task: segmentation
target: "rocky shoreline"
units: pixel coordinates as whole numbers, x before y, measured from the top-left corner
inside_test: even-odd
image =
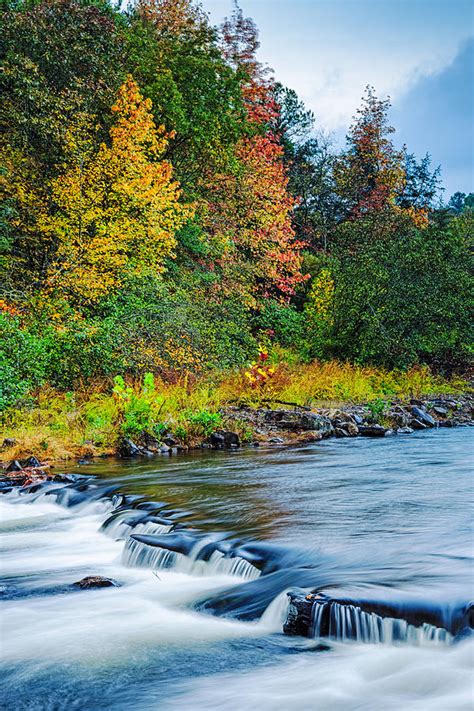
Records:
[[[172,432],[168,432],[159,440],[146,432],[134,441],[123,438],[118,444],[115,456],[125,459],[171,455],[198,449],[223,450],[235,450],[244,446],[281,447],[310,443],[329,438],[380,437],[407,435],[417,431],[440,427],[474,426],[474,394],[456,395],[444,395],[405,402],[398,400],[388,402],[378,401],[364,405],[348,405],[342,408],[330,408],[312,409],[296,405],[291,408],[253,408],[243,405],[237,405],[220,410],[227,429],[219,429],[213,432],[205,439],[190,446],[184,446]],[[17,444],[14,439],[4,439],[1,449],[6,457],[0,464],[3,470],[0,481],[23,485],[50,478],[48,471],[50,464],[32,456],[18,460],[8,460],[8,450]],[[244,430],[252,435],[243,441],[239,433]]]

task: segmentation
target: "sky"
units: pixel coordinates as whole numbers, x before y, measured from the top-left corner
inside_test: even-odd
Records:
[[[373,85],[380,98],[390,96],[392,103],[391,122],[397,131],[394,138],[398,145],[406,144],[409,151],[420,157],[430,152],[434,166],[441,164],[446,201],[454,191],[474,192],[474,0],[239,0],[244,14],[254,18],[260,33],[259,59],[274,69],[276,80],[294,89],[315,115],[318,128],[332,133],[336,147],[340,146],[367,84]],[[232,0],[201,0],[215,25],[232,12]]]

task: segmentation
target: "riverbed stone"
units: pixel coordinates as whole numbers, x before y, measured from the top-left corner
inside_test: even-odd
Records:
[[[213,449],[235,449],[240,447],[240,440],[238,434],[234,432],[225,430],[219,430],[211,434],[210,439],[210,443]]]
[[[12,460],[7,467],[6,470],[7,473],[19,472],[23,471],[23,468],[21,464],[18,460]]]
[[[425,410],[417,406],[412,406],[411,411],[412,415],[419,421],[429,427],[433,427],[436,426],[436,422],[432,416],[428,414]]]
[[[287,617],[283,627],[284,634],[294,636],[302,636],[309,637],[312,624],[312,617],[314,601],[315,596],[311,594],[305,595],[298,591],[296,592],[288,592],[289,603]]]
[[[119,587],[120,585],[117,581],[113,579],[100,576],[88,576],[78,581],[74,582],[73,586],[84,590],[87,589],[94,589],[106,587]]]
[[[21,461],[21,465],[25,468],[37,468],[41,467],[41,462],[35,456],[31,456],[26,459],[22,460]]]
[[[118,453],[121,458],[130,458],[135,457],[140,455],[140,448],[131,440],[126,438],[121,441],[118,449]]]
[[[334,429],[329,417],[312,412],[303,412],[295,410],[267,410],[264,416],[265,422],[277,428],[290,431],[307,430],[313,430],[320,431],[324,436],[328,436],[333,433]]]
[[[428,425],[416,418],[412,418],[409,423],[409,425],[412,429],[417,430],[423,430],[428,428]]]

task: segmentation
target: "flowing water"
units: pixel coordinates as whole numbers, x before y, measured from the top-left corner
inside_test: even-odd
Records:
[[[331,440],[298,449],[209,453],[124,463],[104,462],[71,470],[86,478],[23,492],[11,491],[0,496],[2,565],[1,604],[2,708],[9,710],[129,709],[350,711],[355,710],[452,711],[472,708],[471,666],[474,646],[466,630],[466,605],[472,597],[472,449],[468,427],[374,440]],[[288,614],[288,591],[317,594],[307,637],[283,635],[282,630]],[[121,586],[81,591],[71,584],[91,574],[114,578]]]

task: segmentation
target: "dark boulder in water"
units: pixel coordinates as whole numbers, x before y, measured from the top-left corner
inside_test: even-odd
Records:
[[[88,589],[94,589],[108,587],[118,587],[121,585],[113,579],[108,578],[101,576],[88,576],[74,583],[73,582],[73,586],[79,588],[83,590]]]
[[[266,423],[283,430],[294,431],[319,431],[324,436],[330,436],[334,431],[333,425],[328,417],[312,412],[302,412],[295,410],[280,410],[269,410],[265,412],[264,419]]]
[[[239,436],[235,432],[223,430],[219,430],[211,434],[210,439],[210,444],[213,449],[235,449],[240,447],[240,443]]]
[[[40,461],[34,456],[30,456],[30,457],[24,460],[21,460],[21,464],[23,468],[38,468],[42,466]]]
[[[122,458],[126,459],[135,457],[140,455],[140,449],[132,440],[128,439],[123,439],[120,444],[118,448],[118,455]]]
[[[428,425],[416,418],[412,418],[410,421],[410,427],[414,430],[424,430],[428,428]]]

